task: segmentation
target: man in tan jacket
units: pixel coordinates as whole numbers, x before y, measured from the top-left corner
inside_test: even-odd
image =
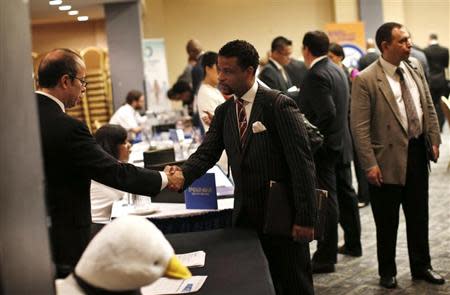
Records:
[[[412,43],[406,28],[397,23],[385,23],[376,32],[376,42],[382,56],[362,72],[353,83],[351,106],[351,127],[357,154],[368,179],[372,208],[377,230],[377,249],[380,281],[380,285],[387,288],[397,287],[396,274],[395,253],[400,204],[402,206],[406,220],[409,257],[412,279],[420,279],[435,284],[443,284],[444,280],[440,275],[432,270],[429,251],[428,234],[428,168],[429,160],[438,161],[440,139],[437,118],[423,70],[417,60],[409,60]]]

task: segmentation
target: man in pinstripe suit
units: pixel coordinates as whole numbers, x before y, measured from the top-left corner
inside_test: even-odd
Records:
[[[218,58],[219,86],[224,94],[233,95],[234,99],[229,100],[217,108],[209,130],[206,134],[203,143],[181,168],[185,178],[185,188],[204,173],[217,162],[223,150],[227,152],[235,182],[235,197],[233,219],[235,226],[257,230],[264,251],[268,261],[273,281],[277,294],[314,294],[308,241],[312,241],[315,218],[314,190],[315,186],[315,169],[304,124],[300,117],[300,112],[293,100],[261,86],[256,82],[255,74],[259,58],[255,48],[246,41],[236,40],[228,43],[220,49]],[[292,237],[284,237],[268,235],[263,233],[264,218],[266,211],[265,205],[271,181],[283,182],[291,189],[294,217],[292,228]],[[269,110],[272,115],[270,120],[266,107],[268,102],[272,106]]]

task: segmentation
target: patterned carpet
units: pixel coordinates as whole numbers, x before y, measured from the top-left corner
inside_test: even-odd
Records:
[[[449,191],[450,185],[450,171],[447,171],[447,166],[450,160],[450,132],[447,124],[442,137],[443,143],[440,148],[441,155],[438,163],[433,165],[430,177],[430,247],[433,268],[446,278],[446,284],[440,286],[432,285],[422,281],[412,281],[410,275],[406,239],[405,221],[402,214],[398,233],[397,246],[397,256],[396,260],[398,271],[397,277],[398,285],[397,289],[390,290],[383,288],[378,285],[379,280],[377,267],[375,227],[371,207],[360,209],[362,229],[363,257],[355,258],[339,255],[335,273],[314,275],[314,281],[316,294],[350,295],[361,294],[367,295],[378,294],[450,294],[450,195]],[[340,246],[343,242],[341,229],[339,229]],[[311,248],[311,254],[315,249],[314,243]]]

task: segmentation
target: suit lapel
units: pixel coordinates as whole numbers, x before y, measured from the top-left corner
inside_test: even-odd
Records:
[[[415,82],[419,92],[420,96],[420,100],[424,118],[423,119],[424,121],[422,125],[423,128],[428,125],[426,123],[428,120],[428,113],[426,109],[427,104],[426,99],[426,95],[421,78],[420,79],[420,74],[417,69],[414,65],[410,64],[410,62],[405,62],[409,71]]]
[[[258,86],[258,88],[252,108],[250,116],[247,127],[246,135],[244,139],[244,142],[242,150],[242,156],[244,156],[248,146],[250,143],[253,137],[253,132],[252,127],[253,123],[259,120],[260,120],[263,110],[263,105],[260,100],[261,92],[261,86]]]
[[[239,151],[239,153],[241,149],[240,146],[240,140],[236,110],[236,106],[234,102],[231,102],[229,108],[228,107],[226,118],[229,123],[232,140],[231,142],[233,143],[235,150]]]
[[[289,77],[287,73],[286,71],[285,73],[287,77],[288,81],[285,80],[282,73],[282,70],[279,70],[275,64],[274,65],[273,61],[269,60],[269,62],[278,74],[278,80],[282,89],[288,89],[290,87],[289,84]]]
[[[379,85],[379,87],[392,111],[397,120],[402,127],[403,131],[407,134],[407,128],[403,123],[401,119],[400,113],[396,100],[389,83],[386,77],[381,65],[379,61],[378,60],[377,74],[377,78]]]

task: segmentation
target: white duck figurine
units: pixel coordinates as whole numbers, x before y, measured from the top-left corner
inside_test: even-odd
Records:
[[[95,236],[86,249],[75,268],[75,272],[64,279],[56,281],[57,294],[66,295],[90,294],[123,292],[127,294],[138,294],[141,287],[151,284],[162,276],[184,279],[192,276],[189,270],[181,264],[175,255],[172,247],[156,226],[145,218],[136,216],[126,216],[117,219],[105,227]]]

